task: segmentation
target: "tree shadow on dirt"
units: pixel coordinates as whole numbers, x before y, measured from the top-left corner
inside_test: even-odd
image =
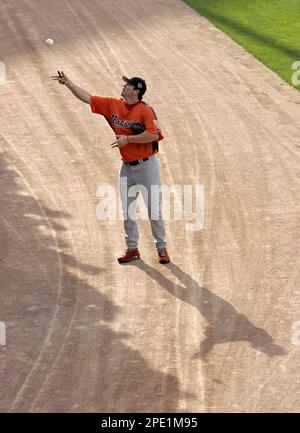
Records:
[[[111,329],[122,309],[113,302],[105,293],[105,278],[111,279],[110,270],[92,266],[76,259],[66,226],[72,219],[72,215],[49,207],[29,191],[23,178],[10,166],[4,153],[0,153],[0,199],[0,321],[5,322],[7,334],[7,346],[0,346],[0,412],[112,412],[165,411],[176,412],[178,408],[179,384],[176,377],[154,370],[139,352],[130,348],[131,335],[125,332],[116,332]],[[186,393],[186,398],[193,396]]]
[[[196,308],[207,321],[209,325],[205,332],[206,338],[201,343],[199,352],[194,357],[204,360],[215,345],[232,342],[248,342],[255,349],[265,354],[270,357],[277,356],[282,356],[287,353],[282,347],[274,343],[273,338],[263,329],[255,326],[242,314],[238,313],[234,307],[229,303],[204,287],[200,287],[198,283],[189,275],[172,262],[166,266],[172,273],[183,285],[176,284],[164,276],[157,270],[140,260],[135,265],[168,291],[171,295]]]
[[[102,34],[109,37],[120,30],[120,23],[113,13],[108,1],[90,1],[88,7],[82,4],[80,0],[64,2],[40,0],[32,0],[23,4],[16,5],[15,2],[0,2],[0,19],[2,34],[0,60],[8,62],[11,56],[28,54],[32,56],[37,55],[36,64],[39,60],[39,49],[43,47],[47,37],[53,37],[56,43],[69,45],[73,43],[77,44],[83,41],[99,55],[98,47],[94,45],[93,39],[95,35],[85,23],[92,24],[91,18],[98,17],[101,21],[101,29],[95,29],[98,39]],[[199,13],[217,24],[225,25],[246,36],[258,42],[277,49],[281,53],[287,54],[298,60],[300,51],[298,48],[293,48],[278,39],[258,31],[254,30],[230,17],[221,15],[217,11],[202,5]],[[129,13],[123,2],[119,2],[119,11],[121,15],[125,13],[126,27],[134,28],[138,13]],[[175,19],[172,8],[160,7],[158,3],[157,14],[169,14],[171,18]],[[107,43],[104,38],[101,50],[107,50]],[[40,39],[34,34],[33,29],[39,29]],[[184,2],[189,5],[188,1]]]

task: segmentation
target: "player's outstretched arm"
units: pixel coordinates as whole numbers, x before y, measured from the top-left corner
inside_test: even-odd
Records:
[[[58,75],[50,77],[52,78],[52,79],[57,81],[61,84],[66,85],[75,96],[79,99],[85,103],[90,104],[90,94],[76,85],[65,75],[63,71],[58,71]]]

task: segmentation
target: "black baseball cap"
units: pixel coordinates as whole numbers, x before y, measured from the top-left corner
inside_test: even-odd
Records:
[[[140,91],[138,95],[143,96],[145,93],[147,89],[146,83],[145,80],[139,77],[136,77],[128,78],[124,76],[121,78],[127,83],[133,86]]]

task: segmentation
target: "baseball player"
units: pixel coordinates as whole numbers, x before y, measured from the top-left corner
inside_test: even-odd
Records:
[[[73,83],[63,72],[58,71],[58,75],[51,78],[68,87],[75,96],[85,103],[90,104],[92,112],[103,115],[115,133],[116,139],[111,145],[112,148],[119,148],[122,161],[119,174],[121,200],[124,219],[125,239],[127,248],[124,255],[118,258],[119,263],[126,263],[140,258],[138,247],[139,237],[135,215],[136,201],[139,191],[141,190],[148,212],[153,237],[154,237],[160,263],[165,264],[171,262],[166,248],[165,229],[161,209],[160,171],[159,164],[156,154],[159,150],[159,142],[163,137],[158,120],[153,109],[141,100],[147,89],[145,80],[139,77],[128,78],[122,77],[124,83],[120,99],[111,97],[93,96]]]

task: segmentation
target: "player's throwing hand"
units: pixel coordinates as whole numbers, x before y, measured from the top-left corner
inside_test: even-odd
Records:
[[[59,81],[59,83],[65,85],[68,80],[68,78],[64,73],[63,71],[58,71],[58,75],[56,76],[51,76],[52,79],[55,80]]]

